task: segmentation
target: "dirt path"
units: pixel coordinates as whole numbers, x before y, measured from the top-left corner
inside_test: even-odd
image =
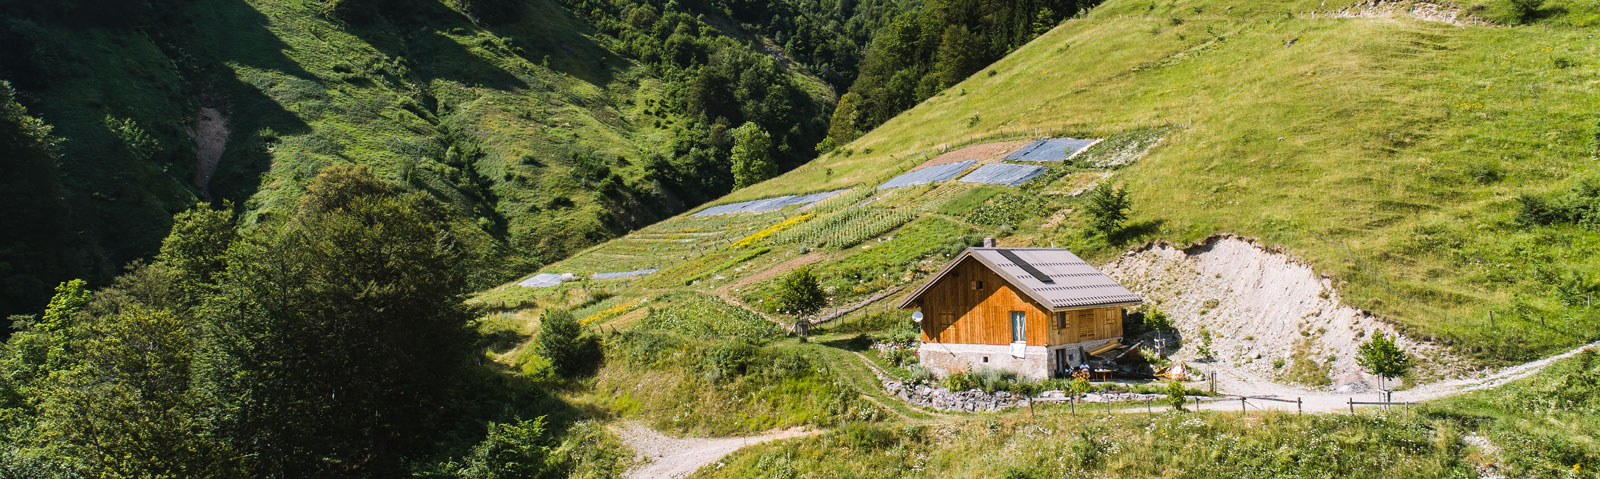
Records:
[[[1348,401],[1376,401],[1380,399],[1377,392],[1357,393],[1339,393],[1309,390],[1264,380],[1231,368],[1200,365],[1200,369],[1218,372],[1218,392],[1239,396],[1263,396],[1284,399],[1302,398],[1304,412],[1334,412],[1349,411]],[[1544,359],[1505,368],[1486,374],[1470,377],[1433,382],[1393,393],[1391,400],[1397,402],[1419,402],[1441,399],[1478,390],[1496,387],[1533,375],[1556,361],[1571,357],[1587,349],[1600,347],[1600,340]],[[1267,401],[1249,401],[1249,410],[1296,410],[1296,404]],[[1237,399],[1202,404],[1202,410],[1240,411]]]
[[[209,186],[225,148],[230,131],[228,119],[219,110],[209,107],[201,107],[198,111],[192,128],[192,132],[196,145],[196,168],[193,183],[201,189],[202,197],[210,198]]]
[[[722,287],[718,290],[729,292],[737,291],[747,286],[770,279],[778,275],[821,260],[826,256],[821,252],[812,252],[788,260],[751,275],[740,278]]]
[[[613,427],[613,431],[634,451],[638,463],[623,476],[630,479],[681,478],[689,476],[702,467],[717,461],[741,448],[770,441],[810,435],[817,432],[795,428],[757,436],[717,438],[677,438],[666,435],[639,423],[629,422]]]

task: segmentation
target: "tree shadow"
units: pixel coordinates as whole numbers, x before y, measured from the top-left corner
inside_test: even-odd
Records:
[[[1108,235],[1108,240],[1112,246],[1120,247],[1139,239],[1153,236],[1159,233],[1162,226],[1166,225],[1166,220],[1162,219],[1149,219],[1128,224],[1122,228]]]

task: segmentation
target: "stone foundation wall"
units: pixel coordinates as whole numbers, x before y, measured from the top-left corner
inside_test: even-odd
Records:
[[[920,364],[931,371],[937,376],[943,377],[958,371],[972,371],[983,368],[1014,371],[1021,377],[1037,380],[1047,379],[1049,375],[1050,360],[1047,349],[1042,346],[1028,346],[1023,349],[1024,355],[1020,358],[1012,355],[1012,347],[1007,345],[954,344],[940,343],[923,343],[918,350]]]
[[[1027,346],[1022,357],[1014,356],[1010,345],[959,344],[941,343],[922,343],[918,350],[919,363],[941,378],[958,371],[971,371],[983,368],[1014,371],[1021,377],[1037,380],[1049,379],[1057,367],[1053,359],[1057,350],[1066,350],[1069,364],[1076,367],[1083,359],[1078,353],[1079,349],[1086,351],[1096,349],[1118,338],[1096,340],[1047,347],[1043,346]]]

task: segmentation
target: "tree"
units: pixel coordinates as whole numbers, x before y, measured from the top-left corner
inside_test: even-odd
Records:
[[[1126,190],[1120,187],[1115,187],[1103,182],[1092,190],[1088,199],[1089,203],[1085,209],[1089,217],[1091,225],[1094,231],[1106,234],[1108,237],[1120,231],[1123,223],[1129,218],[1132,205]]]
[[[943,31],[936,55],[935,70],[939,77],[941,89],[958,83],[980,67],[982,62],[982,45],[978,38],[964,25],[947,25]]]
[[[826,305],[826,297],[820,286],[818,278],[809,266],[794,270],[783,278],[780,283],[778,295],[775,300],[775,306],[779,311],[800,316],[808,315],[816,312]]]
[[[35,321],[23,321],[15,325],[18,329],[7,341],[4,356],[0,360],[7,382],[25,396],[31,396],[30,392],[54,371],[63,371],[69,369],[72,350],[82,332],[79,316],[92,297],[83,280],[75,279],[58,285],[42,317]]]
[[[1401,377],[1409,371],[1411,364],[1411,358],[1407,352],[1403,350],[1391,336],[1379,331],[1374,333],[1373,337],[1359,347],[1358,352],[1357,362],[1370,373],[1376,375],[1380,378],[1380,389],[1383,389],[1383,381],[1390,378]]]
[[[1173,406],[1174,410],[1183,411],[1186,400],[1187,392],[1182,382],[1175,380],[1171,380],[1167,386],[1166,391],[1168,402]]]
[[[540,329],[537,339],[537,352],[551,363],[559,375],[570,375],[580,371],[589,365],[596,353],[593,339],[585,336],[584,327],[574,315],[563,309],[550,309],[545,312],[540,322]]]
[[[407,470],[407,462],[431,445],[440,424],[454,408],[457,382],[472,359],[465,327],[473,315],[461,301],[465,286],[462,255],[444,224],[444,210],[419,193],[401,193],[363,168],[335,164],[314,177],[291,214],[255,227],[231,247],[217,292],[202,309],[204,344],[196,359],[197,390],[204,404],[206,427],[235,450],[250,476],[319,477],[359,470],[374,476],[396,476]]]
[[[157,259],[175,270],[179,275],[184,288],[198,304],[200,289],[209,289],[226,267],[226,253],[237,237],[237,225],[231,210],[231,204],[222,209],[212,209],[203,204],[198,204],[190,209],[175,215],[170,233],[163,241]]]
[[[847,144],[860,136],[859,123],[861,115],[860,108],[863,101],[862,96],[854,92],[849,92],[841,96],[829,123],[828,139],[833,140],[833,146],[841,146]]]
[[[1173,326],[1169,316],[1163,311],[1152,307],[1143,314],[1143,323],[1146,328],[1152,331],[1160,332],[1164,332],[1173,330]]]
[[[747,122],[732,131],[734,143],[732,150],[733,173],[735,180],[735,188],[741,188],[763,181],[776,175],[779,170],[771,157],[771,139],[769,134],[753,122]]]

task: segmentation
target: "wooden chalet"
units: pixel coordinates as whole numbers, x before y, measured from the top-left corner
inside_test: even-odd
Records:
[[[983,248],[967,248],[900,304],[901,309],[920,309],[921,343],[918,353],[922,364],[940,375],[986,367],[1014,371],[1022,376],[1037,379],[1064,376],[1094,352],[1115,346],[1121,338],[1124,307],[1140,304],[1142,299],[1066,249],[1046,248],[997,248],[987,239]]]

